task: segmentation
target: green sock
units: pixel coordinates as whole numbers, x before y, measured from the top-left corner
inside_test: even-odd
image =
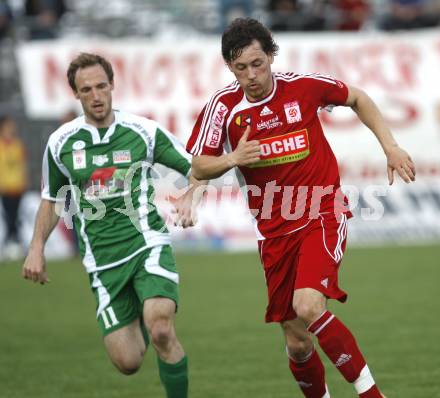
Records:
[[[178,363],[174,364],[168,364],[161,360],[158,355],[157,359],[158,359],[159,372],[160,378],[166,390],[167,398],[187,398],[188,394],[188,363],[187,356],[184,356]]]

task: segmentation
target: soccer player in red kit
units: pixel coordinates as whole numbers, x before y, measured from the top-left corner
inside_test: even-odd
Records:
[[[186,148],[193,155],[192,172],[195,179],[204,180],[218,177],[234,167],[239,181],[246,191],[249,207],[254,217],[261,259],[264,267],[268,292],[266,322],[279,322],[284,333],[290,368],[304,395],[309,398],[330,397],[325,381],[324,368],[313,342],[314,335],[322,349],[346,380],[353,384],[359,397],[370,398],[382,397],[352,333],[338,318],[326,309],[327,298],[345,301],[347,294],[338,287],[338,270],[345,248],[347,230],[346,221],[351,215],[346,204],[346,199],[340,192],[340,180],[336,159],[324,135],[317,113],[321,109],[339,105],[351,107],[358,117],[375,135],[383,148],[387,161],[389,183],[393,182],[394,170],[407,183],[415,179],[415,167],[408,154],[397,145],[374,102],[362,91],[330,77],[316,74],[272,73],[271,66],[278,49],[269,30],[255,19],[236,19],[224,32],[222,38],[222,56],[237,81],[214,94],[199,116]]]

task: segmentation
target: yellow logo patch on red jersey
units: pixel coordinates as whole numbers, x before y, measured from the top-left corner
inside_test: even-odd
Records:
[[[310,153],[310,148],[307,129],[303,129],[303,130],[291,132],[283,135],[262,139],[260,141],[260,146],[261,150],[260,161],[250,166],[251,168],[270,166],[293,162],[301,160],[308,156]]]
[[[251,124],[251,117],[248,115],[240,114],[236,117],[235,122],[235,124],[240,127],[245,127]]]

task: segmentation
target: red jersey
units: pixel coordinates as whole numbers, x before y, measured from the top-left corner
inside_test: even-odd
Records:
[[[247,126],[252,126],[248,140],[259,140],[261,149],[260,161],[248,167],[240,167],[235,169],[240,184],[246,195],[251,212],[255,219],[258,239],[277,237],[296,231],[326,212],[349,213],[345,206],[338,206],[346,203],[346,199],[340,192],[340,178],[336,159],[324,135],[318,115],[319,109],[345,104],[348,94],[348,87],[343,83],[330,77],[316,74],[302,75],[291,73],[274,73],[273,78],[273,90],[267,97],[257,102],[250,102],[237,81],[215,93],[199,115],[187,145],[187,151],[194,156],[204,155],[221,156],[224,150],[230,152],[235,149]]]

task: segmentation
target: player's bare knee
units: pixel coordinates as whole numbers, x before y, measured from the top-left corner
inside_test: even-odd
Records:
[[[140,368],[140,366],[136,367],[131,367],[116,365],[118,369],[120,372],[121,373],[128,376],[137,373],[137,372]]]
[[[308,326],[317,319],[318,319],[321,314],[325,311],[325,307],[320,300],[316,300],[310,299],[306,297],[302,297],[295,300],[294,297],[293,304],[293,308],[298,317]]]
[[[142,359],[141,357],[137,358],[123,357],[124,356],[117,358],[113,358],[112,361],[113,363],[119,371],[121,373],[125,375],[132,375],[136,373],[140,368],[142,363]]]
[[[167,319],[161,319],[156,321],[152,324],[150,329],[151,339],[153,345],[158,348],[166,348],[170,343],[174,335],[172,326],[171,322]]]
[[[302,361],[309,356],[313,349],[313,343],[311,339],[301,340],[287,341],[286,345],[287,351],[289,357],[296,361]]]

